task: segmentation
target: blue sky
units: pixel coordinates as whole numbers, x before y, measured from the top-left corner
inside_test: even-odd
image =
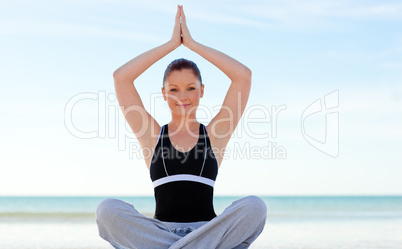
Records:
[[[253,70],[252,90],[246,112],[227,148],[231,151],[221,166],[215,191],[218,195],[337,195],[360,194],[402,194],[400,149],[402,144],[402,3],[395,1],[288,1],[223,1],[218,2],[168,1],[2,1],[0,13],[0,82],[1,86],[0,99],[0,168],[0,195],[153,195],[152,185],[143,159],[136,157],[138,144],[124,125],[114,94],[112,74],[115,69],[132,58],[167,41],[171,35],[177,3],[183,4],[193,39],[230,55]],[[160,98],[159,93],[164,69],[171,60],[182,57],[194,60],[200,68],[205,86],[205,95],[201,102],[203,110],[198,113],[199,120],[206,124],[222,102],[230,82],[222,73],[200,57],[184,47],[180,47],[154,65],[137,80],[136,86],[146,107],[161,124],[169,122],[168,107]],[[333,104],[335,108],[316,113],[302,120],[303,113],[320,98],[322,106]],[[303,135],[302,124],[306,135],[329,146],[317,143],[313,147]],[[85,138],[76,131],[98,133],[92,138]],[[335,157],[323,152],[319,149],[335,152]],[[272,117],[275,107],[281,111]]]

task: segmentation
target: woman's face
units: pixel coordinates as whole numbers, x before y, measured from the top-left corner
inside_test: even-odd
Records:
[[[172,112],[174,114],[183,116],[184,115],[190,116],[194,115],[199,103],[201,97],[202,99],[204,91],[204,87],[198,79],[190,69],[184,69],[179,71],[177,70],[171,72],[164,83],[164,88],[162,88],[162,93],[164,98]]]

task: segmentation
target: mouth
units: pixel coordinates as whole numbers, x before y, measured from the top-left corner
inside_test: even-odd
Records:
[[[189,104],[184,104],[180,105],[177,106],[181,107],[187,107],[191,105]]]

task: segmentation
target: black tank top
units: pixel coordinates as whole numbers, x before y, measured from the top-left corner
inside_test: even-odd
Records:
[[[150,176],[154,186],[154,192],[156,204],[155,218],[162,221],[175,222],[185,222],[208,221],[212,219],[216,216],[213,206],[213,189],[218,171],[218,164],[210,144],[206,128],[203,124],[200,124],[198,142],[190,151],[182,153],[174,148],[170,141],[168,133],[168,125],[166,124],[161,129],[150,167]]]

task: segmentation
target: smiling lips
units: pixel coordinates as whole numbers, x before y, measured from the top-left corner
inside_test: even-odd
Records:
[[[185,104],[181,105],[177,105],[180,107],[186,107],[191,105],[189,104]]]

